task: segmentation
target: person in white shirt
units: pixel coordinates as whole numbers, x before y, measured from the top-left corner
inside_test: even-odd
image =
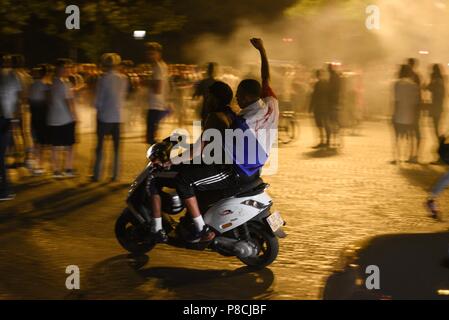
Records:
[[[22,89],[21,84],[12,72],[10,68],[11,64],[10,56],[6,54],[0,54],[0,201],[8,200],[12,200],[15,196],[12,190],[8,179],[6,167],[6,152],[11,135],[11,122],[17,111],[17,106]]]
[[[400,142],[405,139],[409,146],[410,153],[409,162],[414,162],[417,157],[417,143],[416,132],[420,103],[420,88],[417,83],[413,80],[413,72],[409,65],[401,65],[399,73],[399,78],[394,85],[394,103],[393,124],[396,138],[395,155],[396,159],[391,162],[394,164],[400,162],[402,158],[400,151]]]
[[[92,179],[94,181],[98,181],[101,176],[101,172],[103,153],[103,145],[105,136],[112,136],[114,149],[113,171],[111,180],[114,181],[118,178],[119,170],[119,156],[120,134],[120,124],[122,121],[122,111],[128,89],[128,80],[126,76],[118,71],[117,68],[121,62],[121,57],[115,53],[107,53],[102,56],[102,65],[106,68],[106,72],[100,77],[97,83],[95,102],[95,106],[97,110],[97,138],[96,157]]]
[[[50,100],[47,119],[47,123],[49,127],[50,138],[50,142],[52,146],[52,164],[55,178],[68,177],[74,177],[73,163],[74,157],[75,131],[75,126],[77,119],[75,109],[74,98],[71,86],[67,79],[67,67],[71,62],[66,59],[58,59],[56,66],[55,75],[50,90]],[[64,171],[61,170],[60,155],[66,150],[65,163],[65,167]]]
[[[168,68],[162,57],[162,47],[159,43],[153,42],[146,43],[146,55],[152,66],[152,75],[149,84],[149,104],[147,116],[147,132],[146,136],[148,144],[154,144],[159,123],[168,112],[167,96],[169,91],[168,72]]]

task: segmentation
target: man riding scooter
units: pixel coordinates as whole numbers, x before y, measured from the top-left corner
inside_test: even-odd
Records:
[[[200,164],[193,160],[188,163],[171,166],[170,170],[176,173],[175,177],[171,179],[156,178],[150,187],[151,195],[151,205],[153,220],[151,231],[159,242],[166,242],[168,238],[162,226],[160,189],[164,186],[174,187],[185,204],[188,211],[192,218],[196,232],[187,241],[194,243],[199,242],[208,242],[214,239],[215,234],[204,222],[195,193],[197,191],[229,189],[243,183],[247,183],[259,177],[260,170],[267,160],[273,143],[276,137],[271,131],[277,129],[279,113],[277,99],[269,85],[270,78],[268,61],[262,40],[254,38],[250,40],[253,46],[259,51],[261,58],[261,64],[262,86],[257,80],[249,79],[244,80],[239,84],[236,96],[241,112],[236,116],[229,107],[232,99],[232,90],[224,83],[218,82],[210,87],[210,101],[215,111],[209,115],[204,128],[204,132],[209,129],[217,129],[222,133],[230,129],[239,130],[244,133],[245,139],[230,142],[222,140],[224,155],[231,159],[231,163],[225,162],[209,164],[204,163],[201,158],[203,149],[206,144],[201,142]],[[257,150],[257,155],[251,154],[252,150]],[[170,167],[170,162],[162,165]]]

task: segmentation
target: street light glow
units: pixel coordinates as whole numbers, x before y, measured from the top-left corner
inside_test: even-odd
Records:
[[[144,30],[135,30],[133,33],[134,38],[137,39],[143,39],[145,37],[146,33],[146,31]]]

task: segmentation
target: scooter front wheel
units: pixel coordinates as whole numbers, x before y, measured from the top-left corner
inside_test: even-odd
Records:
[[[251,267],[258,268],[263,268],[271,264],[277,257],[279,250],[279,243],[277,237],[270,232],[267,231],[264,225],[257,223],[249,223],[248,226],[248,230],[252,241],[258,246],[259,250],[258,255],[254,257],[239,258],[242,262]]]
[[[145,238],[145,230],[143,225],[139,223],[137,219],[133,215],[130,210],[126,208],[118,218],[115,225],[115,231],[116,237],[120,245],[126,250],[133,254],[140,255],[144,254],[152,250],[156,243],[155,241],[151,241]]]

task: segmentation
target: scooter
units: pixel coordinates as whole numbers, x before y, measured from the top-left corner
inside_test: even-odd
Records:
[[[229,257],[236,257],[249,267],[262,268],[268,266],[276,259],[279,251],[279,239],[287,236],[282,228],[285,224],[279,212],[271,212],[272,200],[266,192],[268,186],[260,177],[251,182],[229,190],[221,190],[217,192],[202,192],[197,195],[205,223],[216,233],[216,237],[210,242],[192,244],[184,239],[193,231],[194,225],[189,215],[182,215],[185,208],[176,190],[164,188],[161,193],[163,217],[163,225],[168,234],[168,245],[194,250],[210,250]],[[123,248],[132,254],[139,255],[145,254],[154,248],[157,242],[152,236],[150,230],[152,220],[149,190],[150,181],[167,170],[155,164],[170,158],[170,154],[177,141],[176,137],[169,137],[161,142],[151,146],[147,153],[148,164],[131,185],[126,202],[127,206],[116,221],[115,232],[118,241]]]

